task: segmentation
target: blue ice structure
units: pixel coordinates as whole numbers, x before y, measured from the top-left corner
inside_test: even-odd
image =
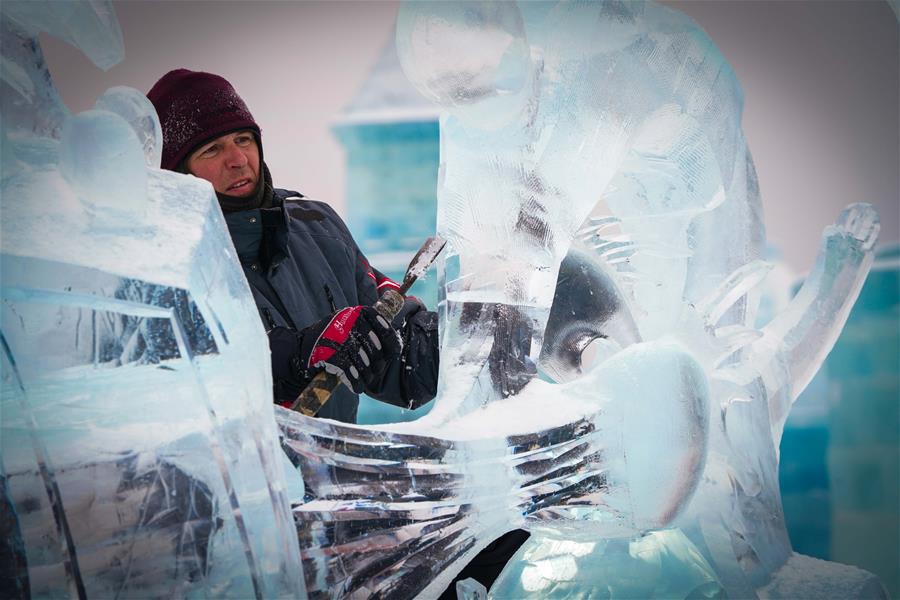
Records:
[[[306,595],[290,513],[285,465],[273,416],[266,339],[211,187],[197,179],[160,170],[161,130],[151,103],[137,90],[115,87],[99,98],[94,109],[73,116],[58,98],[42,56],[37,35],[43,31],[72,43],[100,67],[109,68],[123,57],[122,36],[110,3],[3,2],[0,6],[0,42],[2,46],[2,157],[0,263],[2,270],[0,437],[0,530],[2,537],[0,595],[5,598],[219,597],[252,598]]]
[[[825,365],[829,411],[829,440],[827,463],[831,489],[831,556],[833,560],[861,566],[878,574],[894,597],[900,594],[900,496],[900,348],[900,245],[883,246],[876,254],[875,262],[844,329]]]
[[[394,43],[391,38],[354,98],[340,114],[333,126],[333,132],[344,147],[346,155],[346,199],[348,210],[348,225],[361,249],[374,266],[396,281],[401,282],[409,261],[425,239],[435,232],[436,200],[435,194],[439,157],[437,109],[414,89],[401,70]],[[358,413],[358,423],[382,423],[413,420],[428,412],[430,404],[413,411],[403,409],[362,396]],[[437,278],[426,275],[414,284],[409,293],[419,298],[431,309],[437,304]]]

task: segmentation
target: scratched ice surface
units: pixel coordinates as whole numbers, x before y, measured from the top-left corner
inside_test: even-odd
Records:
[[[159,170],[160,126],[151,105],[139,91],[115,87],[100,98],[94,110],[71,116],[54,89],[36,38],[41,31],[62,38],[84,51],[98,66],[107,68],[122,58],[122,38],[111,5],[102,3],[4,2],[0,6],[2,57],[2,264],[0,440],[0,554],[2,560],[1,597],[246,597],[303,596],[304,589],[287,496],[284,463],[271,408],[265,338],[210,187],[198,180]]]
[[[289,454],[305,478],[308,502],[294,506],[308,590],[314,596],[434,597],[476,552],[505,530],[522,527],[532,534],[489,592],[494,598],[605,597],[863,598],[884,595],[879,579],[865,571],[794,554],[785,530],[777,481],[778,445],[789,407],[822,362],[840,331],[870,266],[879,221],[869,205],[852,205],[824,232],[817,261],[798,296],[763,329],[753,329],[759,286],[769,267],[760,257],[765,238],[754,166],[741,130],[742,93],[733,71],[707,36],[688,18],[663,6],[642,2],[404,3],[398,16],[397,45],[402,66],[413,85],[442,108],[438,232],[450,242],[443,265],[441,387],[434,409],[418,422],[361,428],[276,412]],[[478,586],[468,582],[464,593],[478,598]]]

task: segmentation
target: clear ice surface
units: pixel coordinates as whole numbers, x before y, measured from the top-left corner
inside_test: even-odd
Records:
[[[303,597],[305,590],[287,496],[303,493],[288,483],[272,410],[266,340],[210,185],[197,179],[158,170],[161,132],[151,104],[135,90],[114,87],[98,100],[96,109],[73,116],[59,100],[42,57],[37,36],[42,31],[74,43],[100,67],[109,67],[122,57],[121,32],[109,3],[4,2],[0,7],[3,52],[2,95],[3,164],[0,184],[2,271],[0,438],[0,525],[4,568],[0,584],[1,597]]]
[[[442,108],[438,232],[450,242],[442,267],[440,391],[433,411],[417,422],[363,427],[300,416],[271,405],[266,339],[209,184],[158,169],[159,125],[137,92],[113,88],[88,112],[71,116],[53,88],[36,39],[40,30],[67,39],[104,67],[121,57],[121,37],[109,3],[2,3],[2,60],[2,421],[0,529],[12,575],[0,579],[3,596],[436,597],[471,558],[503,532],[522,527],[532,534],[487,594],[495,598],[606,597],[872,597],[884,593],[879,580],[864,571],[793,554],[784,526],[777,481],[778,443],[789,408],[834,343],[870,266],[879,221],[868,205],[852,205],[825,231],[816,264],[796,298],[763,328],[754,327],[758,288],[769,268],[760,258],[764,235],[753,163],[740,129],[741,93],[733,72],[710,40],[684,15],[652,3],[407,3],[398,15],[397,46],[403,68],[416,87]],[[459,593],[478,598],[484,590],[463,581]]]

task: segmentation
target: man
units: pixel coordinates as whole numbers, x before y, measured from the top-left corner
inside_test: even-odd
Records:
[[[275,401],[289,407],[314,376],[323,369],[339,375],[346,386],[339,387],[317,415],[346,422],[356,422],[358,394],[364,392],[380,400],[413,409],[435,397],[438,362],[437,317],[411,298],[391,324],[372,308],[383,288],[400,286],[369,266],[341,219],[328,205],[307,199],[297,192],[274,188],[263,158],[261,131],[242,99],[227,80],[215,74],[179,69],[165,74],[147,94],[159,114],[163,135],[162,168],[202,177],[212,184],[224,214],[231,237],[269,337]]]

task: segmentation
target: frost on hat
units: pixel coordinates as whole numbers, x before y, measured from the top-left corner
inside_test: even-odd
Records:
[[[157,111],[161,124],[163,136],[162,169],[176,170],[179,164],[192,150],[209,140],[234,130],[251,129],[260,137],[260,129],[246,105],[227,80],[215,74],[185,69],[178,69],[169,72],[159,79],[147,95]]]

